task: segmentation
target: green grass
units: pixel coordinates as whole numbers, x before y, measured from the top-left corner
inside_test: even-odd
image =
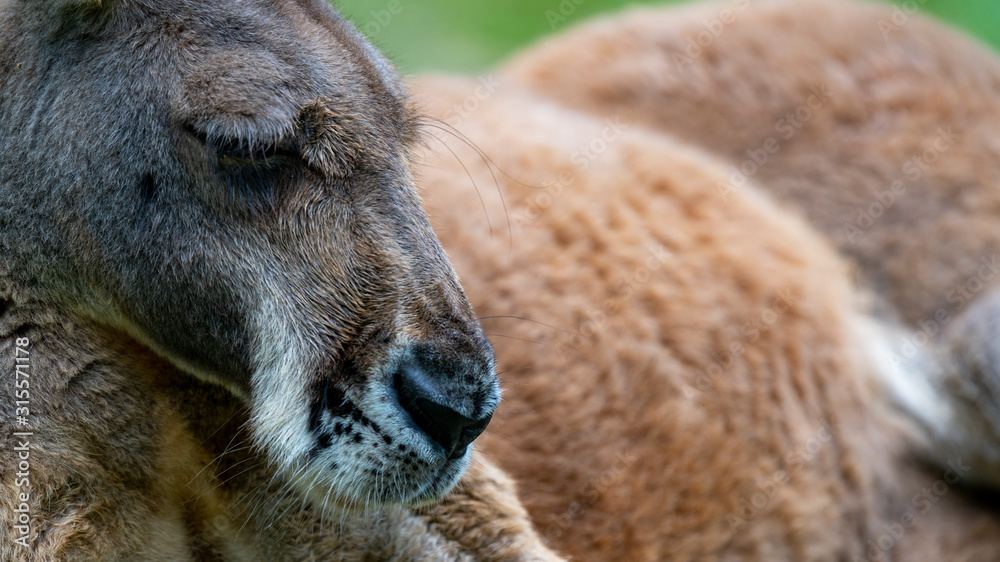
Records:
[[[403,72],[438,70],[461,72],[475,72],[485,70],[514,51],[538,38],[567,27],[600,13],[613,12],[629,5],[678,3],[676,0],[358,0],[332,0],[343,14],[356,23],[370,39],[392,58]],[[932,14],[1000,49],[1000,0],[907,0],[923,13]]]

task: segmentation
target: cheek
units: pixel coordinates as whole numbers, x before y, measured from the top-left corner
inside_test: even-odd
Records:
[[[109,271],[100,286],[101,292],[110,295],[121,314],[110,320],[183,370],[210,382],[221,383],[240,394],[245,394],[252,366],[254,342],[258,337],[251,322],[260,306],[259,287],[261,273],[254,279],[249,270],[220,249],[219,240],[191,233],[183,252],[160,252],[155,241],[144,238],[133,242],[140,250],[122,251],[105,269]]]

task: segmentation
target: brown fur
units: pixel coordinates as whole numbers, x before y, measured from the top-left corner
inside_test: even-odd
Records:
[[[532,426],[582,426],[581,435],[540,436],[522,457],[501,444],[503,466],[522,479],[535,478],[525,500],[544,533],[579,558],[726,559],[736,551],[781,559],[848,559],[861,553],[909,510],[925,506],[918,496],[958,458],[973,466],[964,481],[998,482],[997,301],[989,292],[990,280],[966,289],[1000,245],[997,212],[1000,63],[980,47],[918,16],[899,24],[890,7],[818,0],[762,4],[738,2],[663,10],[639,10],[618,19],[595,22],[533,48],[516,59],[500,77],[508,92],[524,85],[551,99],[634,128],[663,131],[723,157],[713,176],[701,182],[701,206],[670,190],[664,197],[618,163],[636,164],[623,141],[592,157],[599,120],[555,155],[536,146],[497,161],[513,176],[541,189],[507,188],[515,230],[513,263],[474,281],[484,264],[458,265],[475,303],[555,325],[571,332],[583,330],[628,276],[629,267],[607,263],[657,240],[693,230],[661,207],[675,206],[702,221],[708,207],[722,216],[710,231],[737,232],[715,252],[739,260],[775,289],[796,266],[817,270],[822,251],[805,232],[779,234],[781,252],[750,249],[784,220],[773,214],[756,225],[740,225],[737,208],[759,188],[800,211],[849,258],[861,287],[875,296],[876,332],[889,332],[889,344],[853,367],[819,368],[818,358],[845,354],[828,332],[809,344],[790,318],[780,318],[773,329],[790,340],[771,349],[763,337],[743,359],[752,360],[761,346],[807,360],[789,383],[780,369],[732,365],[724,371],[735,380],[712,385],[714,414],[703,419],[729,429],[715,434],[682,398],[683,382],[659,392],[649,384],[633,392],[650,400],[650,408],[607,394],[645,371],[667,379],[672,365],[661,356],[688,356],[699,346],[682,337],[685,328],[706,317],[735,332],[708,345],[704,356],[673,368],[688,386],[741,334],[738,328],[760,313],[733,305],[719,273],[671,293],[679,279],[659,279],[634,298],[637,307],[600,315],[597,333],[566,353],[539,353],[520,343],[498,342],[500,365],[515,373],[569,373],[574,389],[528,374],[507,395],[508,418],[530,420],[497,430],[512,442]],[[769,517],[759,517],[733,543],[692,522],[717,522],[736,511],[739,484],[763,477],[753,463],[783,457],[771,442],[803,426],[789,410],[813,390],[835,411],[873,432],[836,448],[839,460],[820,470],[824,484],[787,488],[793,508],[768,503]],[[950,495],[918,518],[904,540],[887,537],[891,555],[903,560],[993,560],[996,513],[949,486]],[[878,416],[887,391],[846,391],[880,369],[875,364],[901,360],[904,374],[929,379],[944,415],[895,397],[923,434],[914,438]],[[509,110],[486,108],[463,119],[459,128],[495,156],[523,143],[524,130],[555,128],[572,118],[531,115],[518,129]],[[619,445],[654,434],[663,430],[662,450],[646,452],[623,480],[640,491],[592,490]],[[556,348],[567,344],[541,326],[502,332]],[[734,183],[732,171],[766,147],[769,152],[744,187]],[[788,138],[788,117],[818,93],[826,98]],[[684,51],[711,22],[726,17],[722,31],[692,56]],[[677,171],[667,149],[649,167],[692,184],[692,173]],[[833,500],[841,507],[823,511],[822,504],[856,478],[873,486],[858,485],[854,501]],[[852,304],[813,285],[806,292],[844,313]],[[858,221],[858,212],[879,201],[887,210],[869,224]],[[610,186],[587,189],[596,168],[612,168]],[[809,330],[836,329],[836,313],[815,316]],[[693,507],[670,497],[691,488],[706,492]],[[741,268],[733,294],[757,294]],[[796,539],[820,521],[809,509],[828,515],[810,540]],[[730,452],[730,440],[753,445],[745,458]],[[711,255],[713,246],[702,241],[685,255]],[[917,175],[906,163],[932,149]],[[688,431],[664,430],[677,418],[693,425]],[[549,244],[525,251],[519,263],[517,250],[535,239]],[[559,295],[535,299],[532,294],[557,285]],[[675,464],[688,457],[703,464],[685,471]],[[735,374],[743,368],[757,374],[746,384]],[[924,383],[903,378],[891,391]],[[825,395],[843,386],[845,403]],[[674,276],[704,269],[687,263]],[[912,457],[918,453],[932,464],[921,469]],[[561,169],[573,172],[569,181],[555,181]],[[949,142],[934,149],[942,127]],[[756,399],[726,400],[752,391]],[[503,283],[505,269],[520,283]],[[669,140],[646,138],[644,148]],[[782,266],[770,265],[778,256],[789,256]],[[904,190],[887,196],[898,179]],[[853,529],[835,531],[835,520]],[[904,342],[918,342],[913,356]],[[781,421],[764,422],[764,411]]]
[[[900,25],[891,6],[835,0],[760,3],[714,3],[672,10],[636,10],[620,18],[593,23],[537,47],[509,64],[505,75],[567,105],[662,131],[711,151],[738,167],[773,136],[780,148],[750,177],[780,200],[802,211],[844,253],[853,259],[865,284],[887,300],[893,312],[910,325],[932,318],[940,308],[953,313],[960,307],[947,299],[1000,247],[1000,233],[995,220],[1000,212],[1000,109],[1000,60],[981,46],[916,14]],[[702,22],[720,18],[727,8],[734,14],[718,36],[694,58],[686,55],[689,40],[705,29]],[[831,94],[787,141],[786,116],[806,104],[817,90]],[[861,216],[887,191],[896,196],[884,214],[867,223]],[[920,167],[917,180],[907,163],[929,151],[938,153]],[[932,150],[942,128],[956,137],[944,150]],[[902,181],[902,194],[890,192],[896,180]]]
[[[486,97],[472,80],[427,78],[413,84],[427,112],[448,120],[489,155],[487,159],[451,140],[421,152],[417,172],[431,217],[494,341],[508,390],[481,447],[518,481],[522,499],[545,539],[577,560],[856,560],[886,536],[891,542],[882,560],[992,560],[999,521],[954,484],[923,511],[912,499],[944,477],[948,457],[929,467],[913,461],[913,452],[934,440],[913,413],[894,410],[869,340],[890,337],[891,329],[870,319],[845,265],[814,229],[762,196],[764,175],[719,198],[729,165],[664,134],[575,112],[509,83]],[[46,213],[89,224],[85,208],[82,219],[51,203],[24,223],[16,212],[0,213],[1,225],[30,225],[28,240],[5,240],[18,254],[4,262],[2,358],[12,356],[16,337],[31,337],[38,381],[33,553],[0,538],[0,557],[111,559],[332,559],[554,560],[532,530],[505,474],[481,460],[450,495],[427,507],[380,506],[361,513],[326,509],[326,499],[280,463],[275,436],[261,437],[260,370],[194,365],[217,339],[199,345],[175,325],[170,332],[193,349],[148,332],[170,323],[174,304],[149,312],[164,296],[109,289],[102,275],[130,280],[125,262],[78,261],[111,233],[124,240],[129,231],[105,224],[96,239],[47,223]],[[200,223],[175,215],[213,240],[194,251],[265,260],[264,276],[280,276],[293,286],[291,319],[325,335],[307,342],[327,351],[333,363],[355,358],[378,381],[376,338],[361,328],[384,321],[407,334],[419,333],[458,365],[478,365],[472,396],[490,382],[482,349],[469,351],[481,332],[407,189],[392,192],[393,202],[367,200],[364,190],[409,183],[410,117],[375,54],[323,13],[336,38],[347,98],[317,96],[312,77],[286,106],[266,104],[213,69],[245,69],[231,59],[193,56],[201,71],[188,76],[201,96],[182,96],[181,106],[195,109],[203,137],[184,140],[219,144],[219,135],[294,135],[304,161],[346,185],[360,214],[383,217],[405,232],[420,232],[416,249],[395,243],[393,230],[376,221],[345,230],[331,207],[314,205],[332,196],[324,182],[308,184],[277,204],[277,228],[259,241],[243,223],[226,223],[223,231],[256,245],[247,255]],[[46,4],[68,29],[89,33],[110,6],[66,2]],[[10,137],[4,151],[23,157],[2,168],[7,208],[16,203],[17,170],[40,174],[20,140]],[[255,201],[222,198],[205,183],[195,195],[203,205],[233,204],[230,220],[254,219]],[[4,105],[22,110],[8,127],[35,132],[23,97],[4,92]],[[240,263],[208,274],[215,281],[234,274],[235,292],[257,286]],[[261,122],[219,124],[230,105],[268,114]],[[193,310],[192,324],[246,310],[238,299],[230,310]],[[207,307],[213,286],[197,276],[187,296]],[[303,384],[313,393],[324,364],[311,355]],[[284,4],[312,32],[316,18],[305,5]],[[300,110],[302,131],[284,131],[282,114]],[[984,313],[961,324],[980,336],[992,317]],[[53,180],[54,201],[68,201],[78,193]],[[359,258],[386,275],[367,279],[351,260]],[[968,337],[949,342],[955,358],[979,357],[962,347]],[[0,497],[6,514],[13,509],[12,485],[5,480]],[[55,176],[92,171],[60,160]],[[908,514],[915,518],[902,537],[887,535]],[[258,65],[249,76],[266,82],[275,65]],[[378,106],[337,107],[343,100],[374,99]],[[383,182],[371,182],[367,167],[384,165]],[[127,323],[107,312],[147,311]],[[12,412],[3,410],[4,436],[14,429]],[[5,50],[4,75],[20,69]],[[771,36],[759,30],[742,39],[753,44]],[[241,394],[190,379],[191,372]],[[794,76],[805,63],[790,61],[783,71]],[[391,302],[408,312],[390,321]],[[622,50],[630,43],[618,35],[610,44]],[[228,361],[248,361],[238,346]],[[541,50],[538,69],[554,66]],[[466,176],[467,167],[480,189],[480,200]],[[293,246],[288,257],[267,245]],[[336,385],[351,373],[334,368]],[[107,196],[131,205],[127,192]],[[443,314],[453,328],[437,331]],[[46,235],[69,231],[69,242]],[[180,277],[194,268],[179,260]],[[355,400],[367,395],[348,385]]]
[[[887,6],[825,0],[804,2],[725,3],[671,10],[638,10],[619,19],[597,22],[537,48],[509,65],[506,76],[574,107],[668,133],[712,151],[729,161],[728,177],[716,186],[723,201],[746,173],[780,201],[804,214],[852,263],[857,284],[874,297],[873,310],[884,324],[897,324],[895,340],[881,355],[896,370],[922,370],[942,406],[932,408],[908,395],[917,383],[898,377],[891,385],[900,405],[923,423],[932,437],[925,453],[935,463],[943,456],[963,455],[974,466],[970,479],[1000,485],[1000,326],[995,286],[1000,282],[1000,134],[1000,59],[977,44],[920,16]]]
[[[29,477],[33,486],[27,507],[31,517],[30,549],[16,544],[11,515],[18,509],[15,448],[25,439],[5,432],[0,467],[0,509],[4,514],[4,533],[0,534],[0,559],[14,561],[85,560],[357,560],[552,561],[559,560],[538,540],[507,476],[479,456],[454,492],[436,504],[421,508],[394,508],[358,513],[336,513],[309,501],[275,474],[274,465],[253,448],[246,424],[247,407],[225,390],[195,380],[118,335],[91,325],[68,323],[61,314],[21,309],[3,315],[0,332],[30,339],[35,399]],[[0,357],[13,359],[15,337],[0,342]]]
[[[572,175],[563,192],[533,221],[524,222],[511,243],[499,236],[490,243],[474,193],[459,198],[444,189],[457,164],[438,158],[423,168],[430,211],[472,298],[486,313],[521,316],[545,325],[500,318],[488,323],[509,388],[497,421],[482,445],[521,482],[522,497],[544,535],[569,555],[579,559],[676,560],[722,559],[731,556],[826,560],[861,548],[874,531],[880,470],[889,469],[865,453],[895,447],[863,378],[851,376],[864,364],[849,352],[850,295],[839,263],[811,232],[758,197],[735,197],[723,207],[714,200],[713,182],[722,168],[697,152],[657,136],[629,131],[583,172],[575,171],[569,157],[584,140],[599,136],[605,124],[508,90],[488,100],[459,127],[496,160],[497,166],[528,186],[500,180],[511,217],[520,217],[562,171]],[[740,513],[740,499],[753,496],[758,481],[790,468],[785,458],[827,426],[832,440],[796,471],[758,517],[733,537],[727,515]],[[469,93],[471,84],[422,84],[421,98],[439,113]],[[784,293],[790,305],[774,326],[750,342],[739,328],[775,305]],[[744,348],[720,373],[705,371],[736,343]],[[634,280],[651,256],[665,256],[645,282]],[[488,210],[502,218],[499,201]]]
[[[415,85],[432,113],[448,120],[496,162],[493,171],[473,153],[459,152],[462,162],[472,167],[494,227],[510,216],[512,236],[491,235],[475,194],[455,195],[446,188],[461,168],[444,150],[423,168],[431,215],[476,307],[499,317],[488,322],[510,390],[483,447],[521,482],[522,497],[543,535],[574,559],[681,560],[849,560],[857,558],[992,560],[1000,520],[959,486],[947,485],[944,497],[919,497],[954,464],[968,465],[970,446],[938,450],[927,467],[913,457],[930,442],[950,444],[963,434],[927,435],[919,415],[894,411],[879,374],[882,348],[868,349],[893,329],[867,318],[863,296],[849,288],[848,272],[814,232],[759,196],[778,172],[754,177],[745,188],[719,193],[731,167],[657,133],[636,129],[666,123],[714,149],[735,142],[726,132],[738,125],[765,135],[789,105],[769,96],[755,106],[727,97],[696,112],[703,90],[665,79],[690,105],[675,107],[653,87],[666,72],[651,72],[644,60],[662,61],[676,12],[639,13],[624,23],[600,23],[523,55],[507,73],[498,92],[483,100],[473,83],[423,79]],[[778,21],[808,38],[819,32],[810,23],[839,24],[813,52],[816,61],[840,61],[835,41],[846,44],[867,9],[845,4],[842,18],[793,14],[787,5],[766,9],[731,38],[728,52],[703,55],[735,75],[702,71],[703,81],[731,79],[733,93],[774,89],[822,64],[764,56],[740,64],[743,46],[779,46],[765,24]],[[866,137],[873,147],[861,150],[880,169],[898,169],[900,161],[879,151],[922,145],[912,132],[896,138]],[[811,162],[847,187],[856,176],[851,166],[834,176],[839,160],[798,138],[788,152],[811,151]],[[938,216],[915,199],[909,215],[868,235],[903,238],[925,217]],[[518,90],[520,80],[550,96],[609,118],[593,120]],[[816,123],[813,137],[847,145],[855,139],[834,119]],[[964,41],[925,26],[908,31],[938,52],[951,40],[966,49]],[[637,275],[661,245],[670,256],[641,283]],[[771,489],[776,473],[790,476],[762,506],[748,507],[755,493]],[[864,248],[875,259],[901,264],[906,260],[886,245]],[[834,435],[811,456],[800,452],[826,425]],[[785,290],[793,295],[788,311],[762,323]],[[973,197],[989,197],[991,167],[986,167]],[[959,161],[979,152],[975,143],[956,146],[952,157]],[[844,102],[861,115],[880,110],[855,97]],[[761,60],[779,61],[771,74],[751,79]],[[972,244],[990,212],[984,210],[966,237]],[[973,91],[981,102],[968,105],[970,124],[989,96]],[[746,120],[721,121],[720,112],[746,110]],[[505,202],[483,189],[495,174]],[[971,427],[983,431],[997,419],[979,415]],[[900,520],[911,524],[899,538],[888,534]],[[719,119],[716,129],[681,124]],[[760,107],[766,102],[784,110],[773,117]],[[933,367],[934,361],[922,355],[910,362]],[[680,23],[712,12],[704,7]],[[892,303],[901,293],[879,293]],[[779,188],[802,178],[778,179]],[[888,90],[889,80],[868,87]],[[800,189],[820,199],[822,191]]]

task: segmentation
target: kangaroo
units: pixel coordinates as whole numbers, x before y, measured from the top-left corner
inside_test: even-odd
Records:
[[[8,398],[0,406],[5,440],[0,501],[13,524],[28,512],[28,551],[5,529],[0,547],[3,559],[128,559],[555,560],[541,539],[579,560],[899,560],[993,559],[999,521],[963,489],[968,458],[940,458],[930,467],[913,463],[913,450],[933,442],[922,419],[889,400],[874,344],[890,335],[872,320],[844,262],[814,228],[769,200],[759,176],[721,202],[718,185],[730,177],[725,159],[656,131],[575,111],[510,82],[486,97],[475,80],[427,77],[412,82],[418,105],[475,141],[489,157],[460,146],[418,145],[419,121],[388,64],[321,2],[176,4],[41,0],[3,4],[2,176],[2,357],[30,366],[29,414]],[[416,196],[416,185],[469,295],[463,293]],[[464,170],[501,188],[476,197]],[[542,538],[534,533],[505,473],[511,474]],[[502,368],[508,387],[500,410],[494,363]],[[27,509],[21,511],[18,478],[31,479]],[[28,476],[20,476],[19,449],[29,452]],[[508,216],[510,237],[489,231]],[[479,322],[494,336],[495,358]]]
[[[936,456],[946,449],[974,464],[969,479],[1000,486],[1000,365],[998,355],[1000,304],[996,289],[1000,280],[1000,231],[996,220],[1000,210],[1000,59],[978,44],[923,17],[889,6],[827,0],[800,2],[710,4],[674,10],[638,10],[617,19],[596,22],[531,50],[507,65],[507,77],[573,107],[667,133],[715,153],[730,163],[729,174],[717,185],[721,200],[753,178],[779,201],[803,213],[853,264],[857,283],[873,297],[871,308],[892,335],[880,354],[887,365],[887,384],[900,402],[934,435],[929,453]],[[931,372],[900,377],[892,374],[914,369]],[[771,33],[781,41],[761,41]]]
[[[417,116],[390,64],[322,0],[213,2],[61,0],[0,1],[0,208],[0,355],[3,359],[0,558],[4,560],[277,560],[412,560],[556,560],[532,532],[509,479],[482,458],[469,470],[473,442],[485,428],[501,397],[492,350],[425,216],[411,175],[411,152],[419,137]]]

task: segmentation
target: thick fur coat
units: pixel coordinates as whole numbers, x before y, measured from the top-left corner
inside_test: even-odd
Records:
[[[201,136],[166,123],[153,145],[182,145],[178,158],[204,174],[208,149],[241,155],[225,135],[276,133],[262,153],[298,150],[310,173],[276,176],[289,191],[270,203],[274,221],[259,218],[259,201],[214,195],[211,175],[186,183],[184,166],[147,176],[81,162],[81,174],[111,174],[105,199],[145,206],[148,221],[196,188],[196,204],[171,211],[205,236],[188,245],[181,231],[156,243],[186,255],[235,257],[228,262],[177,261],[160,290],[186,290],[218,328],[204,341],[181,329],[177,344],[154,330],[191,322],[155,312],[156,291],[119,295],[105,286],[99,259],[73,263],[81,248],[102,249],[80,232],[126,232],[129,221],[68,196],[52,197],[35,159],[29,175],[17,175],[19,160],[6,160],[1,194],[12,202],[22,186],[51,213],[0,212],[4,243],[33,265],[27,272],[8,253],[0,263],[0,357],[13,359],[24,337],[31,342],[37,435],[32,436],[31,549],[22,548],[9,530],[18,516],[15,408],[7,385],[0,411],[4,455],[0,456],[1,559],[8,560],[557,560],[546,545],[574,560],[986,561],[996,559],[1000,519],[976,483],[995,483],[994,313],[983,288],[916,352],[895,364],[891,356],[962,280],[1000,236],[992,225],[997,71],[996,57],[917,16],[880,35],[892,9],[814,0],[807,3],[732,4],[641,12],[583,27],[526,52],[496,74],[474,78],[421,77],[408,84],[419,120],[383,60],[340,21],[306,2],[283,3],[272,19],[262,5],[239,20],[268,30],[292,23],[285,33],[242,44],[247,56],[279,52],[263,66],[204,64],[184,87],[226,94],[189,97]],[[392,330],[431,341],[453,365],[473,365],[472,376],[447,379],[454,405],[492,388],[487,350],[464,345],[484,333],[492,340],[505,393],[470,467],[454,490],[434,503],[347,511],[327,505],[321,472],[305,482],[280,453],[306,438],[328,443],[305,458],[346,459],[363,444],[381,454],[386,447],[369,433],[330,447],[337,407],[308,432],[292,432],[312,393],[360,402],[379,393],[381,348],[399,345]],[[226,338],[229,314],[239,332],[257,330],[237,289],[260,287],[287,321],[306,359],[259,370],[252,345],[275,340]],[[883,203],[881,221],[850,224],[858,201]],[[410,190],[410,178],[464,288],[463,295]],[[940,163],[911,178],[904,165],[931,148]],[[251,374],[209,359],[216,341],[229,344],[230,363],[250,362]],[[73,27],[108,6],[87,2],[88,10],[62,22],[86,40],[93,29]],[[280,125],[295,111],[308,126],[290,143]],[[179,28],[162,35],[214,45],[213,36]],[[218,125],[234,108],[269,119]],[[23,69],[9,49],[0,60],[6,78]],[[259,388],[277,388],[295,400],[263,402]],[[344,87],[344,97],[318,102],[305,94]],[[283,58],[296,41],[311,45],[287,66]],[[80,2],[52,2],[44,15],[62,14]],[[27,135],[6,140],[13,153],[32,145]],[[368,371],[359,374],[336,366],[346,356]],[[899,170],[906,189],[884,201]],[[420,435],[407,433],[405,444],[423,452]],[[383,139],[372,143],[343,142],[365,133]],[[422,124],[422,147],[410,140],[416,122]],[[229,213],[193,213],[229,202]],[[274,178],[263,172],[252,177],[261,188]],[[149,260],[161,247],[132,249]],[[77,136],[91,134],[74,121],[67,124]],[[234,79],[215,92],[219,72]],[[273,108],[260,93],[280,91]],[[938,120],[953,117],[958,137]],[[232,307],[209,307],[213,295]]]

